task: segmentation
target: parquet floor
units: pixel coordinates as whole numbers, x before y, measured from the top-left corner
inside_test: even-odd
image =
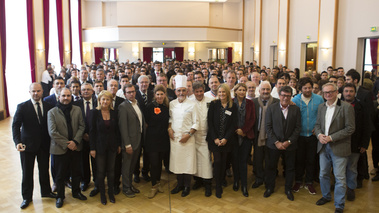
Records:
[[[284,179],[282,175],[278,176],[275,192],[270,198],[263,198],[264,188],[263,186],[257,189],[253,189],[249,188],[249,197],[245,198],[240,191],[236,192],[232,190],[233,178],[227,178],[228,186],[224,189],[224,193],[222,199],[217,199],[214,195],[214,191],[212,197],[204,197],[204,189],[192,190],[190,195],[185,198],[181,198],[180,194],[174,195],[169,194],[170,189],[176,184],[175,176],[163,172],[162,177],[165,187],[165,193],[160,193],[153,199],[147,199],[146,194],[150,191],[151,184],[143,181],[134,185],[142,191],[134,198],[127,198],[122,194],[116,195],[116,204],[108,203],[105,207],[100,202],[99,194],[93,198],[88,196],[91,189],[93,188],[93,183],[91,183],[90,189],[83,193],[89,197],[87,201],[80,201],[71,197],[71,191],[67,188],[64,206],[60,209],[55,208],[55,199],[40,198],[37,168],[35,171],[35,178],[33,202],[27,209],[21,210],[19,207],[22,201],[21,192],[21,171],[19,155],[15,149],[12,139],[11,128],[12,117],[0,122],[0,184],[0,212],[69,212],[74,213],[78,212],[83,213],[88,212],[92,213],[99,212],[117,212],[121,213],[132,212],[151,212],[155,213],[164,212],[182,212],[186,213],[201,212],[226,212],[231,213],[238,212],[266,212],[270,213],[279,212],[314,212],[318,213],[330,212],[334,212],[334,208],[333,201],[323,206],[316,206],[315,203],[321,196],[319,184],[316,184],[317,195],[310,195],[305,189],[301,189],[300,192],[294,194],[296,200],[292,202],[287,199],[284,193]],[[346,202],[345,212],[379,212],[379,182],[371,182],[371,180],[365,180],[362,189],[356,190],[356,200],[352,202]],[[252,167],[249,165],[249,186],[253,183],[252,171]],[[370,162],[370,171],[372,168],[372,162]]]

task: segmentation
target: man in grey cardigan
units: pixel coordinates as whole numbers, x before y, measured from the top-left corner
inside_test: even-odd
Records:
[[[85,129],[85,125],[80,107],[72,105],[72,95],[70,89],[64,88],[59,92],[58,97],[59,99],[56,107],[52,108],[48,113],[48,129],[51,139],[50,152],[54,157],[54,163],[56,171],[56,182],[58,195],[57,196],[56,207],[60,209],[63,205],[63,201],[65,197],[65,191],[64,180],[69,174],[71,171],[72,183],[72,196],[80,200],[84,200],[88,199],[80,192],[79,186],[81,177],[80,162],[80,152],[82,148],[82,136]]]

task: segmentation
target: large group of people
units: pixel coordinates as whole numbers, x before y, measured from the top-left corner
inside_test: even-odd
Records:
[[[252,163],[254,180],[252,188],[257,188],[264,184],[266,189],[263,196],[269,197],[274,193],[279,161],[281,158],[285,180],[285,195],[289,200],[294,201],[293,193],[305,188],[311,194],[317,193],[313,185],[315,181],[319,182],[322,196],[315,204],[322,205],[332,200],[331,191],[334,187],[334,202],[336,212],[343,212],[345,200],[354,201],[355,189],[362,187],[363,180],[369,178],[368,163],[366,151],[372,138],[372,153],[374,168],[372,181],[379,181],[379,119],[378,100],[374,98],[378,92],[379,82],[375,76],[377,72],[365,73],[362,86],[360,73],[353,69],[345,73],[342,67],[335,69],[329,66],[326,72],[306,71],[301,78],[299,69],[292,70],[282,65],[271,68],[265,66],[259,67],[256,62],[243,64],[239,63],[226,63],[186,60],[182,62],[172,61],[147,63],[139,60],[132,63],[106,62],[98,64],[84,64],[79,70],[72,64],[62,68],[58,76],[50,64],[43,73],[41,83],[32,83],[29,88],[31,99],[18,105],[13,121],[12,130],[16,148],[20,153],[23,176],[22,183],[22,210],[32,202],[34,161],[37,156],[42,197],[56,198],[56,207],[61,208],[64,202],[66,186],[71,188],[73,197],[83,201],[88,199],[82,192],[88,189],[92,178],[95,186],[88,195],[92,197],[100,193],[100,202],[104,205],[116,202],[115,196],[121,192],[127,197],[132,198],[141,191],[132,184],[144,180],[153,184],[147,197],[151,199],[163,190],[161,179],[162,170],[176,175],[178,185],[169,192],[186,198],[194,190],[204,187],[206,197],[212,196],[212,182],[214,178],[216,198],[222,198],[227,176],[233,175],[233,191],[241,190],[243,196],[248,197],[248,166]],[[50,170],[53,182],[50,186],[49,158],[51,162]],[[105,178],[107,178],[108,193],[106,193]]]

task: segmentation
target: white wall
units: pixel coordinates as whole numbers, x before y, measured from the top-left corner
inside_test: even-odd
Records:
[[[103,15],[102,2],[98,2],[86,1],[82,0],[82,26],[83,28],[94,27],[99,27],[103,26]]]
[[[261,66],[265,65],[268,66],[271,64],[270,53],[270,46],[273,45],[277,45],[278,33],[278,0],[272,0],[268,1],[262,0],[262,47],[260,48],[261,58]]]
[[[250,48],[253,47],[254,39],[254,27],[255,29],[254,23],[254,19],[255,11],[254,13],[255,5],[255,1],[253,0],[246,0],[245,3],[244,14],[245,12],[244,31],[244,61],[248,61],[252,62],[253,58],[253,54],[250,54]]]

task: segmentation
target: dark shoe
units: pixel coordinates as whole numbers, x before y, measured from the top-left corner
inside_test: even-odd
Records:
[[[192,188],[194,190],[196,190],[202,187],[203,185],[202,181],[195,181],[195,183]]]
[[[61,198],[57,198],[56,202],[56,206],[57,208],[61,208],[63,205],[63,199]]]
[[[107,200],[105,194],[101,194],[100,199],[101,197],[101,204],[106,205],[107,204]]]
[[[142,173],[142,177],[146,182],[150,182],[151,181],[151,177],[147,174]]]
[[[222,186],[225,187],[227,186],[227,182],[225,178],[222,183]]]
[[[295,192],[299,192],[300,188],[303,188],[303,184],[301,183],[295,183],[295,184],[292,188],[293,191]]]
[[[347,193],[346,191],[347,195],[346,197],[348,201],[354,201],[355,199],[355,193],[354,189],[347,188]]]
[[[57,188],[55,182],[52,186],[52,192],[57,192]]]
[[[239,187],[239,182],[237,181],[235,181],[233,185],[233,189],[234,191],[238,191]]]
[[[357,187],[355,188],[359,189],[363,187],[363,180],[357,180]]]
[[[120,192],[121,191],[119,186],[115,186],[114,189],[114,195],[118,195]]]
[[[316,204],[317,205],[323,205],[331,201],[323,197],[317,201]]]
[[[205,187],[205,195],[206,197],[210,197],[212,194],[211,184],[206,184]]]
[[[256,180],[252,186],[252,188],[257,188],[262,185],[263,185],[263,182],[258,182]]]
[[[80,186],[81,190],[82,191],[86,191],[88,188],[88,183],[86,183],[82,182]]]
[[[335,213],[343,213],[343,209],[337,208],[335,209]]]
[[[87,200],[87,197],[81,193],[80,192],[75,195],[72,196],[75,198],[81,200]]]
[[[123,194],[129,198],[131,198],[135,197],[135,193],[129,188],[125,191],[123,191]]]
[[[221,198],[222,196],[223,190],[221,186],[216,186],[216,196],[217,198]]]
[[[134,182],[136,183],[140,183],[140,179],[139,175],[134,175]]]
[[[140,193],[140,190],[139,190],[132,185],[130,189],[135,193]]]
[[[93,190],[90,192],[89,196],[92,197],[96,196],[99,192],[99,189],[95,186]]]
[[[290,201],[294,201],[294,197],[291,191],[292,190],[289,190],[284,193],[288,196],[287,197]]]
[[[232,172],[230,168],[229,167],[226,171],[226,176],[228,177],[232,177],[233,176]]]
[[[30,200],[28,199],[25,200],[24,199],[20,207],[22,209],[23,209],[27,208],[32,201],[30,198]]]
[[[171,194],[176,194],[183,190],[184,188],[184,186],[179,186],[177,185],[171,192]]]
[[[182,192],[181,196],[184,197],[188,196],[190,193],[190,187],[184,187],[183,191]]]
[[[243,196],[248,197],[249,196],[247,188],[247,186],[241,186],[241,189]]]
[[[115,199],[114,194],[109,194],[109,200],[111,203],[115,203]]]
[[[69,181],[66,181],[64,182],[66,187],[70,188],[71,190],[72,186],[71,181],[67,180]]]
[[[375,175],[371,180],[375,182],[375,181],[379,181],[379,172],[377,175],[376,173],[376,177]]]
[[[48,194],[40,196],[43,198],[57,198],[57,194],[56,194],[52,192],[51,192]]]
[[[369,173],[367,173],[364,175],[364,179],[369,180],[370,176]]]
[[[303,187],[306,189],[308,189],[308,192],[313,195],[317,194],[316,193],[316,190],[314,189],[313,184],[307,184]]]
[[[266,191],[265,191],[263,196],[266,198],[270,197],[273,192],[274,191],[270,189],[266,189]]]

